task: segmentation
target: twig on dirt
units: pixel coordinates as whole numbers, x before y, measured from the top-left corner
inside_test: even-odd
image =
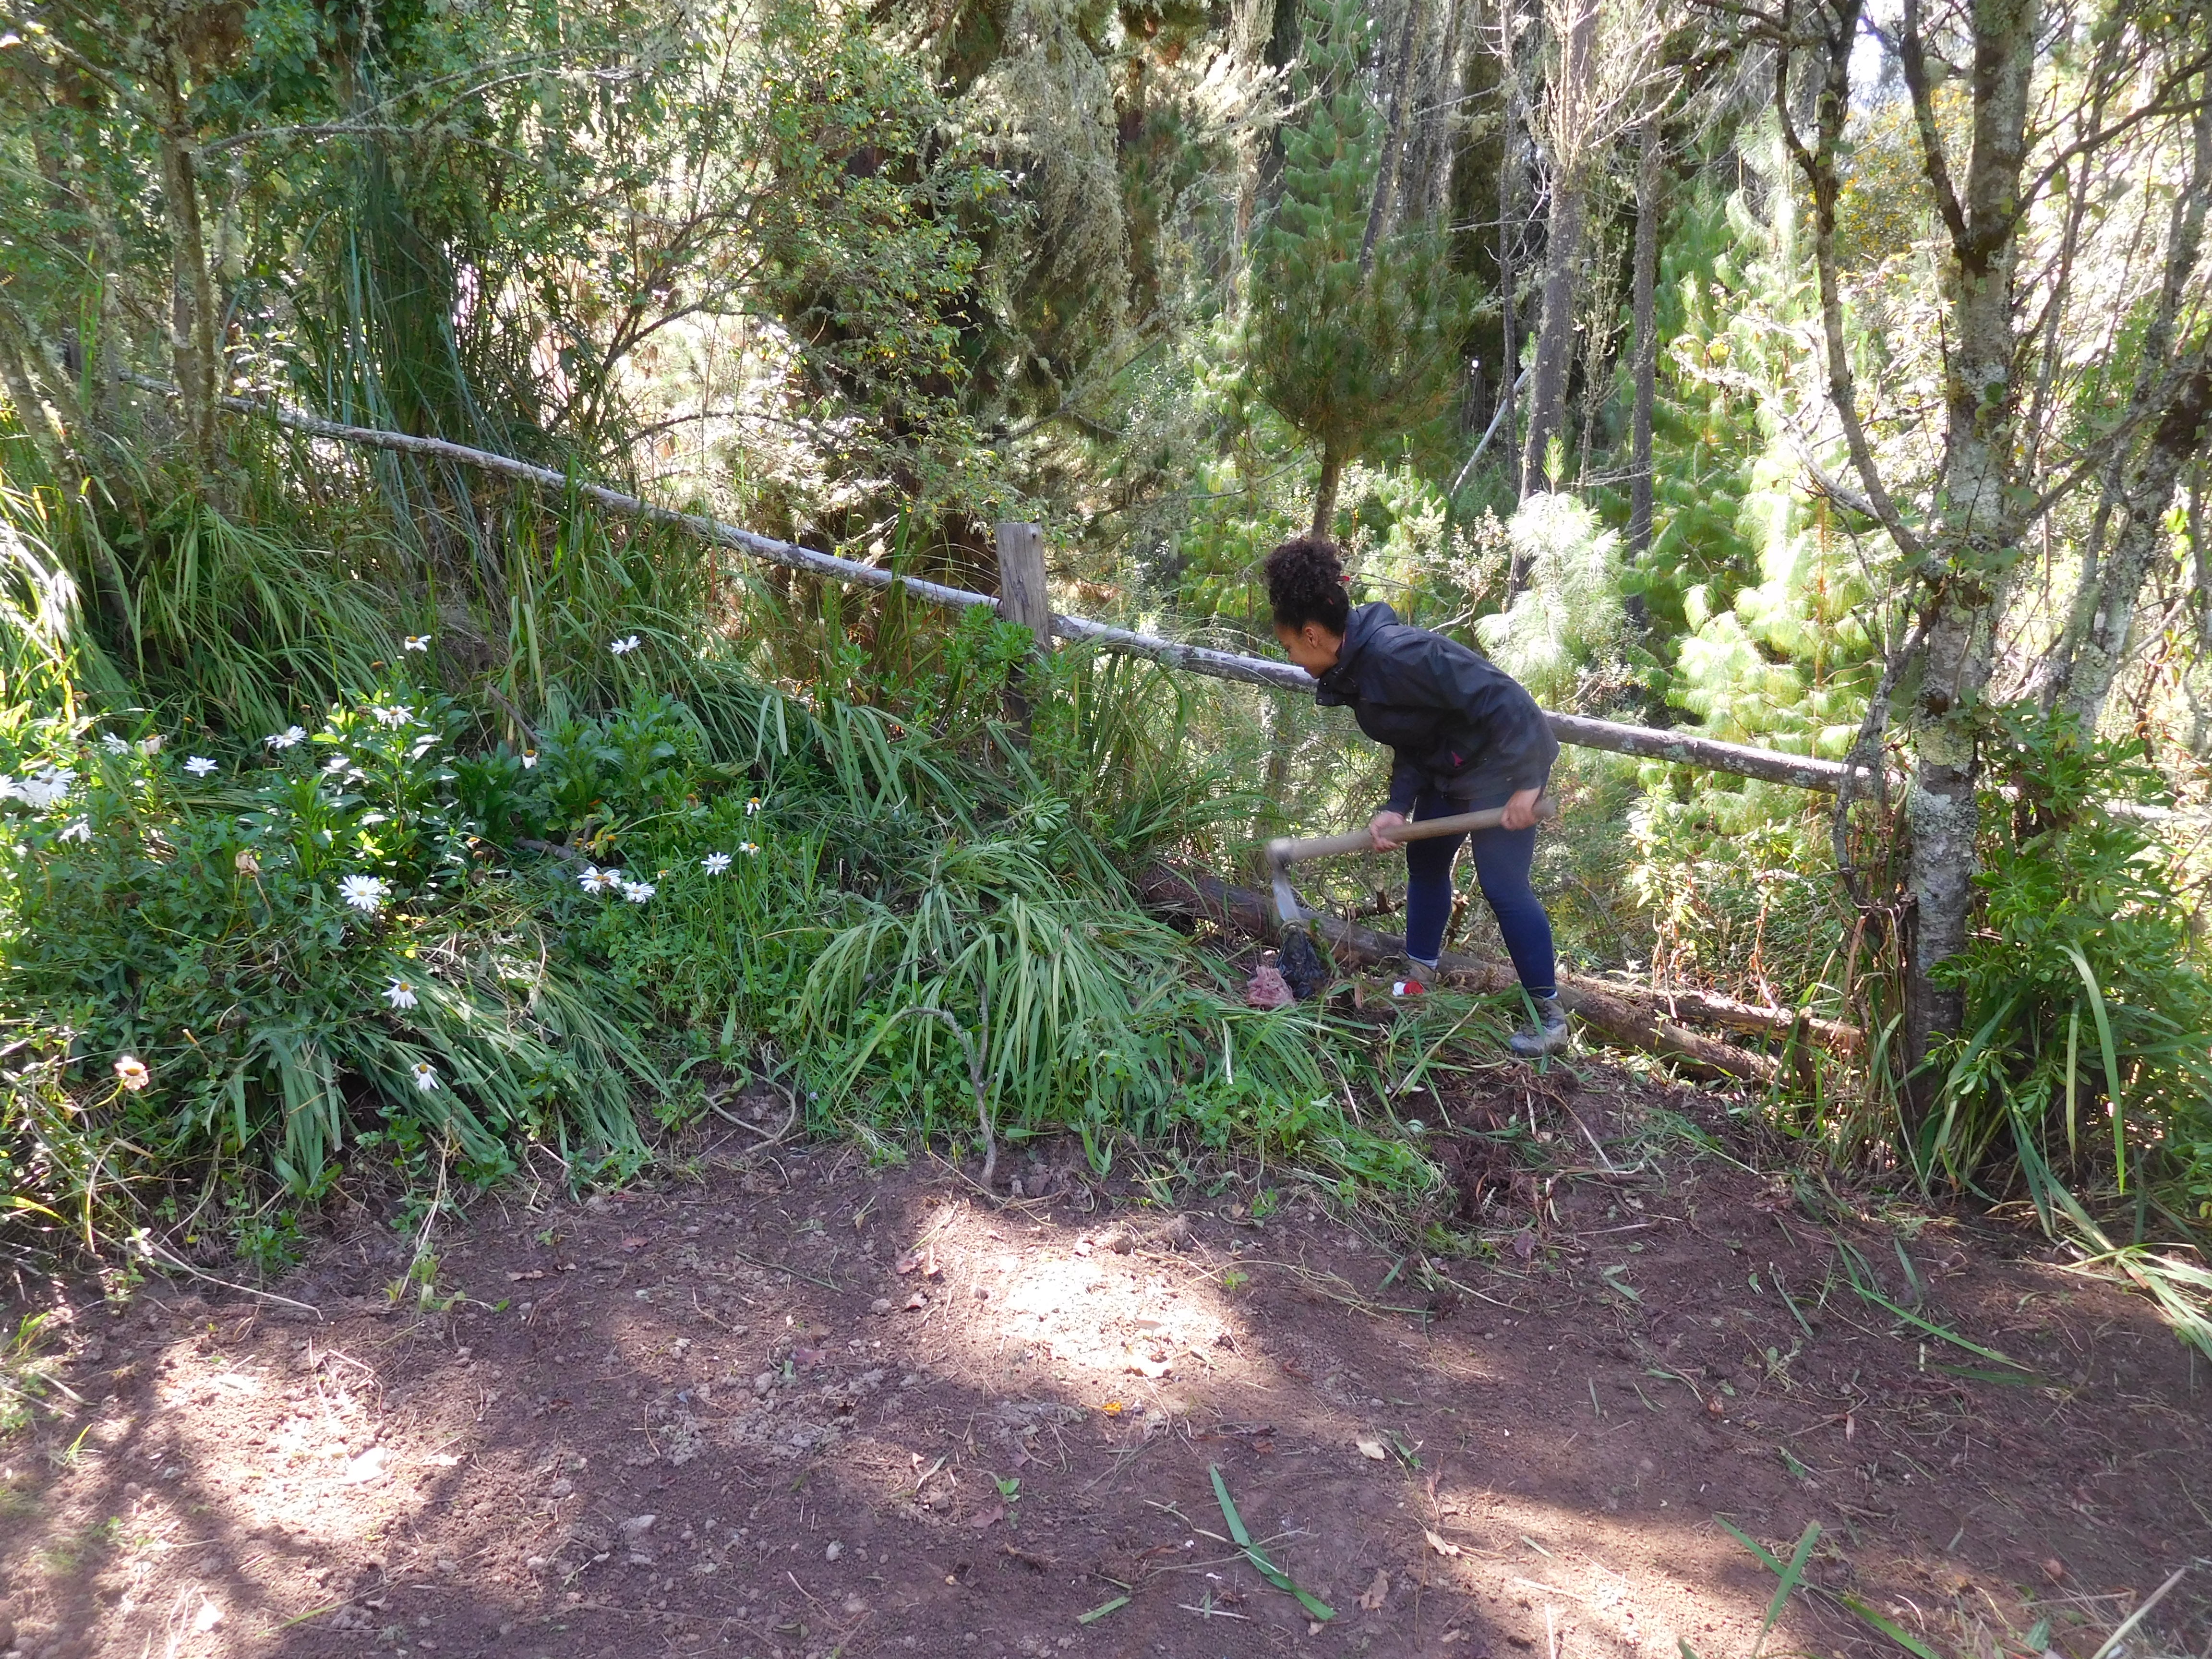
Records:
[[[1209,1603],[1203,1605],[1177,1604],[1181,1610],[1189,1611],[1208,1619],[1224,1618],[1249,1622],[1250,1617],[1213,1607]]]
[[[834,1291],[842,1291],[844,1287],[832,1280],[816,1277],[790,1265],[765,1261],[734,1249],[731,1253],[733,1257],[769,1271],[783,1273],[788,1277],[795,1277]]]
[[[1152,1439],[1146,1439],[1131,1447],[1118,1447],[1115,1449],[1116,1460],[1113,1466],[1086,1485],[1085,1490],[1089,1492],[1117,1477],[1153,1445],[1159,1443]]]
[[[721,1106],[718,1097],[709,1096],[705,1101],[708,1108],[726,1121],[761,1138],[760,1143],[750,1150],[750,1155],[757,1155],[783,1142],[799,1121],[800,1108],[796,1090],[780,1082],[772,1071],[765,1068],[774,1052],[769,1045],[763,1044],[761,1050],[764,1065],[759,1081],[781,1095],[788,1109],[785,1122],[773,1133],[729,1112]]]
[[[142,1237],[138,1245],[149,1257],[160,1256],[177,1268],[197,1279],[239,1293],[298,1308],[313,1315],[319,1321],[328,1323],[328,1317],[320,1308],[277,1294],[234,1283],[204,1273],[179,1259],[149,1237]]]
[[[968,1188],[989,1200],[997,1211],[1033,1213],[1048,1210],[1051,1201],[1048,1198],[1016,1199],[1000,1194],[979,1182],[976,1178],[932,1148],[925,1147],[925,1152],[931,1162],[951,1178]]]
[[[1434,1312],[1431,1309],[1378,1303],[1360,1294],[1340,1275],[1325,1273],[1295,1263],[1261,1258],[1241,1258],[1245,1265],[1278,1267],[1308,1280],[1331,1299],[1361,1311],[1373,1314],[1394,1314],[1427,1317]]]
[[[2094,1659],[2107,1659],[2148,1613],[2177,1584],[2193,1564],[2186,1562],[2179,1568],[2130,1615],[2106,1639],[2094,1656]]]
[[[1658,1173],[1638,1168],[1622,1169],[1613,1166],[1594,1168],[1584,1166],[1557,1166],[1543,1172],[1555,1178],[1572,1178],[1618,1182],[1636,1182],[1656,1181],[1662,1178]]]

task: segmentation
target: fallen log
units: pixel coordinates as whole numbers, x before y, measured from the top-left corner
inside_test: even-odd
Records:
[[[1571,1011],[1610,1041],[1667,1059],[1685,1073],[1702,1079],[1772,1084],[1784,1075],[1780,1061],[1687,1029],[1651,1010],[1638,1007],[1616,988],[1576,976],[1561,975],[1560,1000]],[[1192,873],[1155,865],[1140,885],[1146,903],[1155,910],[1203,917],[1272,943],[1281,938],[1273,905],[1264,895],[1233,885],[1205,872]],[[1326,915],[1314,915],[1308,925],[1334,951],[1370,963],[1403,958],[1403,938],[1379,933]],[[1438,973],[1449,983],[1484,995],[1508,992],[1519,983],[1511,966],[1457,952],[1443,953]]]
[[[1785,1009],[1759,1006],[1711,993],[1633,986],[1563,974],[1563,979],[1663,1008],[1668,1018],[1686,1018],[1755,1035],[1791,1037],[1844,1058],[1856,1059],[1865,1049],[1864,1034],[1857,1026]]]

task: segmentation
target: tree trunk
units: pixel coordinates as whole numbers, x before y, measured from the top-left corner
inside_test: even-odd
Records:
[[[1963,994],[1936,975],[1966,945],[1977,868],[1978,723],[1993,659],[1995,622],[2017,556],[2021,529],[2013,494],[2019,403],[2014,294],[2027,123],[2039,8],[2038,0],[1976,0],[1973,9],[1972,129],[1963,195],[1954,195],[1929,88],[1917,0],[1906,0],[1902,55],[1920,129],[1923,160],[1952,242],[1944,457],[1929,542],[1943,576],[1927,628],[1906,732],[1915,766],[1906,803],[1906,880],[1911,902],[1904,1013],[1911,1111],[1916,1118],[1932,1104],[1941,1085],[1922,1068],[1939,1041],[1959,1032],[1963,1021]]]
[[[194,153],[183,131],[182,95],[171,89],[171,120],[160,135],[163,205],[168,229],[173,271],[173,360],[187,448],[200,466],[210,465],[214,455],[220,371],[214,286],[208,262],[198,199]]]
[[[1563,427],[1574,327],[1574,279],[1587,212],[1583,182],[1578,178],[1562,176],[1553,179],[1540,313],[1521,469],[1522,495],[1552,489],[1547,447]],[[1522,585],[1516,573],[1516,588]]]
[[[1327,538],[1331,536],[1340,483],[1345,459],[1332,442],[1325,446],[1316,493],[1312,532],[1316,537]]]
[[[1236,143],[1237,186],[1235,226],[1236,247],[1231,268],[1242,269],[1257,212],[1263,147],[1258,124],[1248,119],[1238,129]],[[1238,70],[1249,76],[1265,64],[1267,50],[1274,31],[1276,0],[1236,0],[1232,6],[1229,43],[1232,58]]]
[[[1551,161],[1551,200],[1541,309],[1522,466],[1522,494],[1552,489],[1546,453],[1550,441],[1563,428],[1575,320],[1574,277],[1580,257],[1587,211],[1587,159],[1582,131],[1594,68],[1594,46],[1599,15],[1595,0],[1577,0],[1566,36],[1561,83],[1556,94]],[[1526,571],[1516,567],[1513,575],[1516,590],[1525,585]]]
[[[2167,400],[2156,428],[2131,466],[2117,455],[2111,464],[2067,622],[2045,674],[2040,701],[2045,712],[2062,705],[2076,715],[2085,733],[2094,733],[2124,656],[2142,584],[2183,469],[2195,452],[2206,422],[2205,349],[2199,348],[2191,364],[2174,362],[2172,349],[2182,306],[2201,251],[2212,173],[2212,103],[2195,118],[2190,168],[2178,190],[2170,218],[2167,249],[2160,299],[2141,343],[2130,413],[2148,413],[2157,392],[2166,391]],[[2116,515],[2121,523],[2108,560],[2102,557],[2106,532]]]
[[[1363,237],[1359,262],[1363,282],[1371,271],[1376,246],[1388,228],[1400,169],[1409,112],[1407,94],[1414,55],[1413,47],[1424,0],[1405,0],[1406,10],[1395,62],[1387,66],[1391,87],[1388,132],[1371,198],[1370,216]]]
[[[1640,566],[1649,555],[1653,532],[1654,486],[1652,453],[1652,427],[1656,391],[1656,295],[1662,171],[1662,119],[1664,103],[1653,107],[1643,119],[1639,147],[1632,304],[1634,349],[1632,366],[1631,505],[1627,534],[1629,563]],[[1631,596],[1630,608],[1639,626],[1645,619],[1641,593]]]
[[[1518,279],[1515,228],[1521,198],[1521,160],[1527,128],[1524,102],[1521,96],[1514,6],[1510,2],[1498,6],[1504,131],[1499,167],[1497,252],[1501,331],[1500,413],[1508,453],[1516,455],[1513,473],[1517,501],[1522,492],[1521,471],[1517,463],[1517,392],[1519,343],[1516,336],[1516,286]]]
[[[2198,449],[2212,423],[2212,369],[2201,362],[2193,374],[2187,375],[2131,472],[2120,507],[2121,526],[2097,586],[2096,599],[2068,667],[2062,705],[2075,715],[2084,735],[2094,734],[2126,651],[2145,576],[2162,537],[2183,467]]]
[[[6,313],[0,310],[0,385],[15,407],[18,425],[48,470],[56,488],[67,491],[76,483],[67,434],[47,405],[31,356]]]
[[[1279,694],[1267,699],[1269,750],[1263,788],[1266,799],[1273,809],[1277,822],[1285,823],[1293,821],[1286,803],[1291,763],[1296,744],[1297,714],[1290,694]]]
[[[1444,13],[1434,36],[1434,51],[1422,53],[1425,68],[1417,92],[1418,131],[1412,143],[1401,198],[1406,203],[1406,216],[1438,216],[1449,212],[1455,134],[1460,130],[1461,98],[1466,85],[1464,45],[1465,22],[1472,0],[1445,0]]]

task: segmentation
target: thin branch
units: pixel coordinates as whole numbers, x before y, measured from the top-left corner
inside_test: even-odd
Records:
[[[1923,544],[1907,523],[1881,477],[1856,406],[1855,379],[1844,325],[1835,246],[1838,183],[1836,161],[1849,112],[1849,61],[1863,0],[1833,0],[1834,27],[1824,31],[1824,80],[1818,104],[1815,144],[1808,149],[1792,121],[1789,107],[1788,77],[1791,54],[1786,46],[1777,50],[1775,102],[1786,147],[1806,177],[1814,198],[1816,260],[1830,399],[1836,410],[1854,469],[1863,487],[1864,510],[1884,527],[1902,554],[1917,561],[1923,552]]]
[[[1904,0],[1903,27],[1899,53],[1921,142],[1924,170],[1936,197],[1938,210],[1950,234],[1954,252],[1963,265],[1967,264],[1970,239],[1965,216],[1953,183],[1933,104],[1922,29],[1918,0]]]

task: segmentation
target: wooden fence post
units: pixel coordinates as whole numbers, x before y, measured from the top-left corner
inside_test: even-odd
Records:
[[[1053,647],[1052,613],[1045,573],[1042,526],[1032,523],[1003,520],[995,528],[1000,579],[999,614],[1002,619],[1027,626],[1033,634],[1036,651],[1040,657]],[[1021,733],[1025,744],[1031,725],[1029,675],[1020,673],[1009,681],[1006,701],[1007,719]]]

